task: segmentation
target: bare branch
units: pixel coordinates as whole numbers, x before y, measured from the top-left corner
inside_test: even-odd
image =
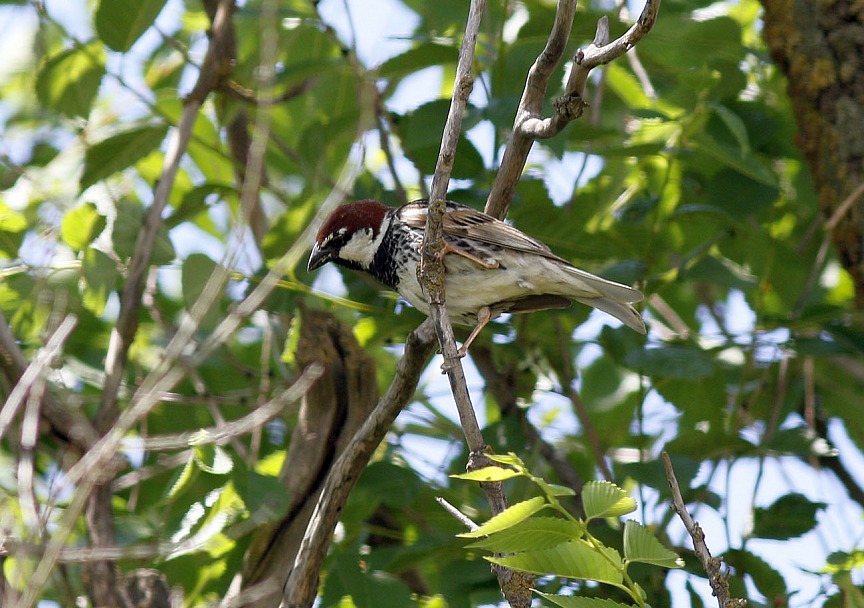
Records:
[[[545,48],[531,68],[514,121],[513,129],[502,159],[498,174],[488,197],[485,209],[486,213],[500,219],[505,217],[529,153],[535,139],[548,138],[557,134],[571,121],[581,116],[587,103],[583,97],[590,71],[619,57],[634,47],[652,28],[660,8],[660,0],[647,0],[639,19],[620,37],[610,43],[608,21],[605,16],[599,20],[594,40],[588,47],[576,52],[564,95],[554,101],[555,111],[554,116],[543,118],[542,105],[546,95],[550,77],[561,60],[571,29],[576,7],[576,0],[559,0],[554,24]]]
[[[310,365],[296,382],[282,393],[262,405],[256,406],[254,410],[245,416],[211,428],[204,428],[184,433],[149,437],[135,443],[135,447],[150,451],[160,451],[185,449],[193,446],[213,444],[220,445],[234,438],[245,435],[259,428],[274,418],[290,404],[298,400],[321,374],[322,370],[320,366]]]
[[[20,407],[36,381],[44,374],[46,369],[60,352],[63,345],[77,323],[77,318],[73,315],[68,315],[52,335],[48,342],[39,352],[20,377],[0,411],[0,439],[4,436]],[[4,318],[0,315],[0,334],[8,331]]]
[[[47,391],[43,399],[41,413],[49,422],[54,433],[63,440],[70,442],[83,452],[90,448],[99,439],[95,429],[83,414],[69,407]],[[0,310],[0,377],[5,376],[10,384],[17,385],[30,364],[11,331],[4,314]],[[8,423],[6,417],[12,415],[13,409],[7,400],[0,414],[0,438],[5,434]]]
[[[721,560],[712,557],[705,541],[705,535],[698,523],[693,520],[686,507],[668,454],[664,450],[661,454],[666,474],[673,496],[673,508],[680,517],[692,539],[695,553],[709,577],[709,581],[714,595],[718,601],[719,608],[744,608],[747,604],[747,600],[730,597],[727,578],[721,571]]]
[[[473,84],[472,65],[479,27],[485,7],[485,0],[472,0],[458,59],[453,95],[433,178],[421,259],[418,269],[418,278],[430,303],[430,317],[434,324],[444,359],[444,364],[470,454],[468,470],[491,464],[485,456],[487,448],[474,412],[450,320],[446,311],[443,252],[443,219],[446,208],[446,192],[454,160],[464,112]],[[495,571],[503,594],[512,607],[530,607],[533,576],[496,566]],[[493,514],[500,513],[508,507],[501,482],[481,484]]]

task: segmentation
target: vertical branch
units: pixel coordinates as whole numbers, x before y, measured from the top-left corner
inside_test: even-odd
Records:
[[[443,255],[443,219],[446,208],[446,192],[454,160],[464,112],[474,81],[471,71],[478,32],[486,0],[472,0],[463,40],[460,48],[453,94],[432,184],[426,227],[423,241],[421,262],[418,268],[418,278],[426,293],[430,303],[430,316],[434,324],[444,359],[444,369],[447,375],[471,456],[468,465],[469,469],[485,466],[488,462],[484,455],[486,446],[473,409],[450,320],[446,311]],[[530,607],[533,576],[496,566],[496,572],[502,592],[511,606]],[[494,515],[508,508],[501,482],[481,484]]]

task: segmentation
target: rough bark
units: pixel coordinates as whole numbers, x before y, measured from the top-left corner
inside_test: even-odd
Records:
[[[273,579],[283,581],[296,555],[330,467],[379,400],[375,362],[357,342],[349,328],[327,313],[307,310],[302,313],[301,332],[296,354],[298,366],[303,368],[317,361],[324,366],[323,374],[305,395],[280,478],[289,493],[290,501],[288,512],[282,520],[263,527],[257,531],[243,566],[243,588],[247,589]],[[281,585],[275,585],[272,592],[249,606],[272,606],[277,604],[281,595]]]
[[[864,3],[860,0],[762,0],[765,11],[764,37],[775,62],[788,78],[788,92],[799,130],[797,142],[813,174],[817,193],[824,216],[830,218],[850,195],[864,182]],[[839,218],[832,233],[841,261],[854,279],[857,308],[864,308],[864,196],[859,196]]]

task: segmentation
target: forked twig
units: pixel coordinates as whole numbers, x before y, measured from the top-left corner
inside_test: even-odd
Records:
[[[581,116],[587,104],[584,95],[590,71],[623,55],[637,44],[653,28],[660,6],[660,0],[647,0],[639,19],[620,37],[610,42],[608,19],[604,16],[598,23],[595,37],[591,44],[576,53],[563,95],[554,101],[555,113],[550,117],[543,117],[542,109],[551,77],[561,60],[569,37],[576,8],[576,0],[559,0],[555,20],[546,46],[531,68],[516,115],[510,137],[495,181],[486,202],[485,213],[504,220],[534,140],[555,136],[571,121]]]

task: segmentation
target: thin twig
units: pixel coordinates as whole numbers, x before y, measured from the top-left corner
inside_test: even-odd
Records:
[[[477,530],[480,526],[473,521],[445,499],[442,497],[438,496],[434,498],[447,512],[461,523],[470,531]]]
[[[20,407],[36,381],[44,374],[47,367],[51,365],[53,361],[61,351],[62,347],[77,323],[77,317],[69,314],[58,327],[46,344],[37,354],[19,379],[0,411],[0,439],[4,436]],[[4,318],[0,318],[0,324],[4,330],[7,329]]]
[[[730,597],[727,578],[721,571],[722,562],[716,558],[712,557],[705,541],[705,535],[698,523],[693,520],[686,507],[668,453],[664,451],[661,455],[665,470],[667,479],[673,495],[673,508],[679,516],[692,539],[695,553],[706,572],[714,595],[718,601],[719,608],[742,608],[747,605],[747,600]]]
[[[259,428],[274,418],[291,403],[296,402],[322,373],[321,366],[309,366],[292,386],[266,403],[259,405],[251,412],[243,417],[208,428],[176,434],[147,437],[134,442],[134,447],[151,451],[161,451],[185,449],[192,446],[213,444],[221,445],[230,440],[247,434]]]

